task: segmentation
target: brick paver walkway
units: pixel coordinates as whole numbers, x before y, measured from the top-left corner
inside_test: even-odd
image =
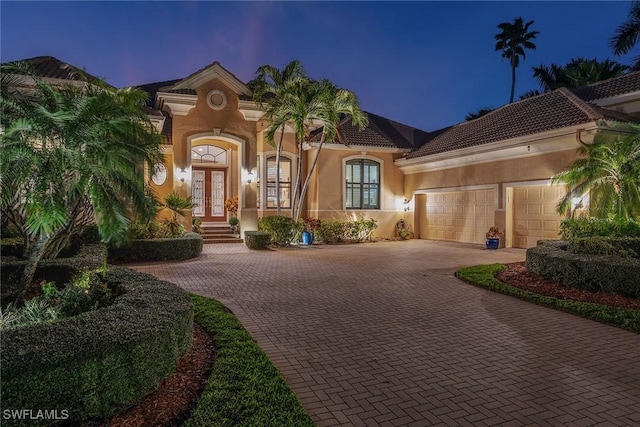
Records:
[[[514,249],[490,251],[474,246],[415,240],[343,246],[317,246],[260,252],[247,250],[243,245],[209,245],[199,260],[138,266],[134,268],[174,282],[193,292],[217,298],[230,308],[273,361],[319,426],[416,426],[443,425],[466,426],[585,425],[640,426],[640,336],[625,331],[470,286],[456,279],[452,273],[463,265],[524,260],[524,251]]]

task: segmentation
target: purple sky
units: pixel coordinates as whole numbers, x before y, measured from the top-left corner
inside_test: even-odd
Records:
[[[510,67],[494,49],[498,23],[522,16],[525,21],[536,20],[531,29],[539,31],[536,51],[529,51],[517,72],[516,96],[537,86],[531,76],[531,67],[551,63],[564,64],[574,57],[614,58],[607,44],[617,25],[626,19],[630,3],[621,1],[521,2],[115,2],[14,2],[2,0],[0,4],[1,61],[8,61],[50,55],[82,68],[118,87],[181,78],[216,60],[245,83],[252,78],[257,67],[266,63],[280,67],[294,59],[299,59],[313,78],[326,78],[358,94],[362,109],[429,131],[462,121],[466,113],[488,106],[498,107],[508,101],[510,86]],[[628,64],[631,55],[617,60]]]

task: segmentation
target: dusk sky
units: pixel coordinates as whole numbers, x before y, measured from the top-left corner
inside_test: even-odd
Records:
[[[137,85],[185,77],[216,60],[244,82],[250,81],[259,65],[270,64],[281,68],[293,59],[299,59],[311,77],[331,79],[337,85],[356,92],[364,110],[429,131],[460,122],[468,112],[487,106],[498,107],[508,102],[510,86],[510,66],[494,49],[498,22],[512,21],[518,16],[535,22],[530,29],[540,31],[536,40],[537,50],[529,51],[517,71],[516,96],[538,86],[532,77],[531,67],[551,63],[563,65],[573,57],[610,58],[628,64],[633,55],[615,59],[607,44],[615,28],[627,18],[630,1],[518,2],[223,2],[12,2],[2,0],[0,4],[1,58],[3,62],[48,55],[82,68],[118,87]]]

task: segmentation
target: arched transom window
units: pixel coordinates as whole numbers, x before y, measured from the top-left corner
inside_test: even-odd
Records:
[[[227,151],[229,150],[213,145],[200,145],[192,147],[191,152],[192,163],[204,163],[227,164]]]
[[[346,168],[345,175],[346,179],[345,198],[345,207],[348,209],[380,209],[380,163],[372,160],[364,159],[354,159],[346,162]]]

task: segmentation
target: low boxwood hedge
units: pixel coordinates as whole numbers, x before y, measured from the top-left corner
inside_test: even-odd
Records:
[[[640,297],[640,260],[633,258],[605,255],[576,254],[565,249],[569,246],[567,242],[549,242],[541,241],[538,246],[526,250],[526,265],[527,269],[557,282],[565,286],[591,290],[617,293],[631,297]]]
[[[187,294],[174,284],[157,280],[153,276],[122,268],[111,268],[106,275],[106,282],[120,293],[111,306],[52,323],[2,331],[0,356],[2,383],[1,403],[3,410],[18,410],[25,409],[66,411],[70,425],[88,424],[92,419],[110,417],[116,410],[135,404],[145,395],[152,391],[174,371],[177,361],[190,345],[193,325],[193,306]],[[50,421],[4,419],[2,425],[47,425]]]
[[[249,249],[260,250],[267,249],[272,239],[271,234],[267,232],[257,231],[246,231],[244,240],[246,245]]]
[[[108,254],[109,261],[125,262],[126,261],[151,261],[174,260],[183,260],[193,258],[200,256],[203,246],[203,241],[202,236],[197,233],[187,232],[183,236],[175,238],[147,239],[133,240],[124,246],[118,247],[109,247]]]

